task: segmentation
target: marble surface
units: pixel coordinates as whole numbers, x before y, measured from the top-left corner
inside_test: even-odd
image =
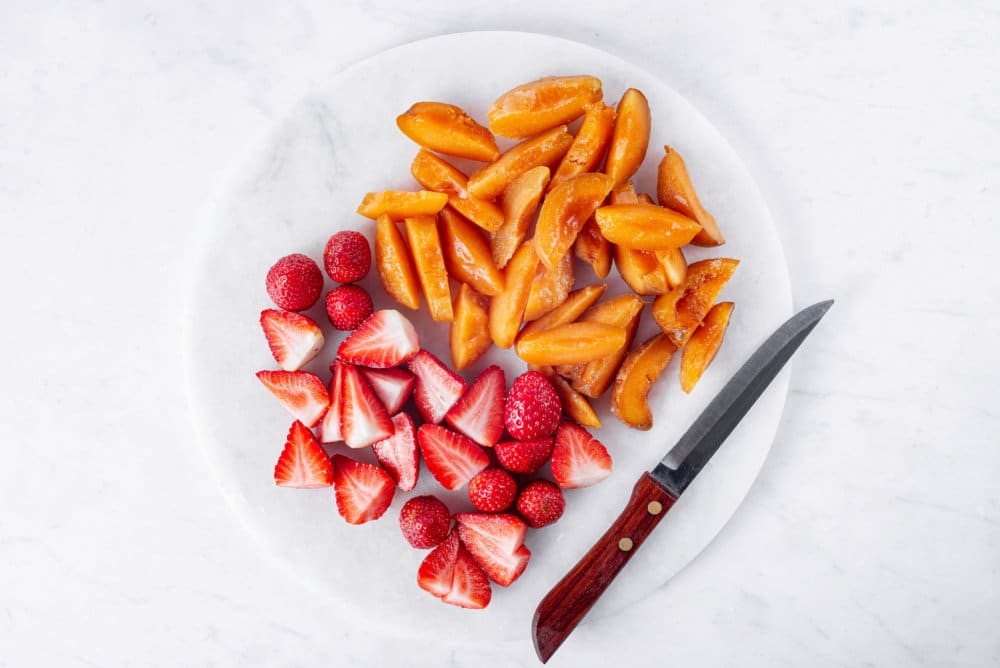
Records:
[[[790,394],[771,454],[743,506],[696,562],[627,611],[580,627],[551,665],[589,666],[650,661],[664,651],[674,664],[716,666],[1000,665],[1000,417],[994,405],[1000,368],[1000,276],[990,262],[997,240],[1000,170],[1000,14],[992,2],[756,3],[616,3],[613,16],[599,2],[534,3],[529,7],[450,1],[433,3],[315,2],[8,2],[0,5],[0,272],[5,290],[3,388],[4,460],[0,471],[0,666],[241,665],[536,665],[525,641],[469,647],[442,638],[421,643],[384,633],[364,618],[331,625],[327,603],[262,555],[227,506],[193,436],[180,364],[180,321],[205,206],[257,138],[299,98],[346,64],[417,37],[474,29],[532,29],[590,43],[647,68],[689,99],[719,128],[747,163],[771,207],[787,256],[795,306],[834,296],[838,304],[793,362]]]

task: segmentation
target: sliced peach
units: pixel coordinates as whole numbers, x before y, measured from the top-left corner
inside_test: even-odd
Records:
[[[567,179],[578,174],[595,171],[603,158],[610,140],[615,118],[615,110],[601,102],[597,102],[586,111],[583,121],[569,149],[556,170],[550,185],[550,189]]]
[[[568,124],[583,114],[588,106],[601,100],[603,95],[601,81],[594,76],[564,76],[560,77],[547,77],[521,85],[506,92],[493,102],[488,112],[489,126],[494,133],[508,138],[519,139],[531,136],[559,125]]]
[[[468,219],[487,232],[495,232],[504,222],[504,215],[501,209],[492,201],[469,197],[464,198],[452,196],[448,199],[450,205]]]
[[[614,187],[609,197],[609,203],[613,205],[626,204],[638,204],[642,203],[639,196],[635,190],[633,182],[629,179]]]
[[[533,321],[557,307],[565,301],[574,282],[573,257],[567,253],[554,269],[546,269],[540,265],[531,289],[525,311],[524,318],[525,323]]]
[[[439,230],[445,263],[448,273],[457,280],[469,285],[481,294],[491,296],[499,295],[503,288],[503,277],[493,261],[489,244],[480,229],[450,207],[446,207],[439,215]]]
[[[490,334],[494,344],[501,348],[511,348],[523,321],[523,316],[538,264],[538,257],[530,240],[523,243],[514,254],[504,271],[504,290],[497,296],[491,299],[489,310],[489,318]]]
[[[615,264],[623,280],[637,295],[658,295],[666,292],[671,288],[665,270],[655,252],[626,248],[620,245],[615,247],[614,252]]]
[[[421,149],[411,164],[411,173],[419,184],[426,189],[447,194],[449,204],[467,218],[487,231],[495,231],[504,222],[503,213],[497,205],[490,201],[469,197],[467,193],[467,176],[449,163],[425,149]]]
[[[377,218],[375,238],[375,263],[382,284],[387,294],[401,304],[415,310],[420,307],[420,287],[415,269],[401,232],[388,215],[383,214]]]
[[[646,341],[627,356],[617,373],[611,395],[611,412],[627,425],[640,430],[647,430],[652,427],[653,417],[648,405],[648,393],[652,385],[662,373],[677,349],[665,334],[658,334]]]
[[[548,376],[560,398],[563,410],[569,417],[582,426],[597,428],[601,426],[600,420],[587,398],[572,388],[567,381],[558,375],[553,374]]]
[[[552,366],[584,363],[610,355],[625,345],[626,333],[624,328],[597,322],[572,322],[519,338],[515,346],[515,353],[527,363]]]
[[[592,215],[584,224],[576,238],[573,247],[574,255],[591,266],[598,278],[606,278],[610,271],[612,252],[612,246],[603,236]]]
[[[669,146],[664,146],[665,154],[659,165],[658,171],[657,194],[660,204],[697,221],[703,228],[690,243],[699,246],[717,246],[723,244],[725,240],[714,217],[702,205],[691,181],[684,162],[680,154]]]
[[[669,292],[656,298],[653,304],[653,315],[656,322],[677,348],[683,347],[694,331],[701,323],[739,263],[737,259],[723,258],[714,258],[693,263],[687,267],[687,275],[684,282]]]
[[[436,321],[452,321],[453,314],[449,283],[439,236],[435,216],[407,217],[404,221],[404,227],[416,270],[431,317]]]
[[[687,267],[687,262],[680,247],[661,251],[654,251],[666,275],[668,283],[671,288],[675,287],[683,283],[686,277]]]
[[[505,152],[495,161],[483,167],[471,176],[468,183],[468,189],[470,196],[486,199],[490,199],[500,196],[514,179],[531,169],[542,165],[552,168],[564,155],[572,142],[572,137],[563,125],[520,143]]]
[[[485,162],[495,160],[500,153],[493,135],[489,130],[475,122],[464,110],[454,105],[437,102],[417,102],[397,118],[397,126],[408,137],[423,147],[445,154]]]
[[[650,195],[643,193],[637,195],[638,203],[643,204],[655,205],[656,203]]]
[[[403,191],[386,191],[366,194],[357,210],[360,215],[373,219],[385,214],[396,220],[408,217],[433,215],[440,211],[448,202],[448,196],[442,193],[423,190],[415,192]]]
[[[527,324],[521,331],[519,336],[525,336],[560,325],[569,323],[574,321],[602,296],[607,288],[607,284],[593,284],[574,291],[558,306],[539,318]]]
[[[607,153],[604,171],[613,178],[615,185],[620,185],[633,176],[644,159],[649,144],[651,122],[649,105],[645,96],[638,89],[630,88],[623,95],[617,109],[617,115]]]
[[[514,180],[505,191],[501,202],[504,221],[502,225],[493,236],[492,245],[494,260],[499,268],[504,268],[522,242],[533,220],[550,176],[550,169],[545,166],[539,166],[526,172]]]
[[[714,359],[721,344],[734,307],[734,302],[722,302],[714,305],[705,317],[703,322],[690,337],[682,352],[680,375],[681,387],[685,393],[690,393],[700,379],[704,371]]]
[[[569,178],[550,192],[543,201],[536,224],[534,241],[541,263],[551,269],[567,254],[573,245],[581,228],[607,196],[611,189],[612,183],[611,178],[606,175],[597,173],[586,173]]]
[[[489,332],[489,320],[488,313],[489,299],[463,283],[460,287],[453,306],[454,318],[450,327],[450,347],[453,365],[456,370],[462,370],[480,358],[493,345]]]
[[[602,233],[608,241],[630,248],[645,250],[664,250],[681,247],[690,241],[701,228],[697,222],[669,209],[655,205],[643,204],[618,204],[600,207],[596,210],[595,219]]]

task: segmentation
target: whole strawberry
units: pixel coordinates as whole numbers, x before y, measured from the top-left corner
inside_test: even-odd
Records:
[[[552,455],[554,442],[552,438],[524,442],[518,441],[507,441],[499,443],[495,446],[494,451],[501,466],[513,473],[529,474],[533,473],[546,463]]]
[[[323,287],[323,276],[317,264],[308,256],[301,254],[292,254],[279,259],[269,270],[266,277],[266,286],[267,294],[278,307],[292,311],[301,311],[309,308],[315,304],[319,298]]]
[[[530,527],[539,528],[554,523],[562,516],[565,506],[565,500],[559,487],[553,483],[545,480],[535,480],[526,485],[519,495],[516,502],[516,510]]]
[[[327,293],[326,302],[327,314],[332,325],[337,329],[343,331],[354,330],[369,316],[373,313],[373,305],[371,297],[364,288],[356,285],[341,285]]]
[[[517,378],[511,387],[506,399],[504,420],[507,431],[516,439],[523,441],[530,441],[544,438],[553,434],[559,425],[562,409],[559,397],[550,381],[538,371],[528,371]]]
[[[477,510],[490,513],[501,512],[508,509],[514,502],[517,492],[516,482],[508,472],[500,468],[492,467],[484,470],[473,477],[468,484],[468,492],[471,503]]]
[[[448,535],[451,521],[451,516],[445,504],[436,497],[427,495],[415,497],[407,501],[400,510],[399,521],[400,528],[405,538],[415,549],[428,549],[442,543]]]
[[[324,263],[326,271],[330,278],[340,283],[352,283],[361,279],[369,272],[371,265],[371,252],[366,236],[356,231],[347,230],[336,233],[329,238],[324,253]]]

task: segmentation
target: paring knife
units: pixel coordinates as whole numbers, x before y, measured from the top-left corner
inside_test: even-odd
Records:
[[[616,521],[581,560],[543,599],[536,610],[532,624],[532,633],[536,652],[543,663],[547,661],[577,625],[740,421],[831,306],[833,299],[803,309],[777,329],[752,355],[653,470],[644,474],[635,485],[630,500]]]

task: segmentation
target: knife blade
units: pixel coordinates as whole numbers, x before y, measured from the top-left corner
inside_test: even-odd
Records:
[[[591,549],[541,601],[532,619],[532,636],[537,655],[544,664],[565,640],[684,491],[699,473],[833,304],[832,299],[805,308],[781,325],[750,357],[656,466],[637,481],[629,501],[619,517]]]

